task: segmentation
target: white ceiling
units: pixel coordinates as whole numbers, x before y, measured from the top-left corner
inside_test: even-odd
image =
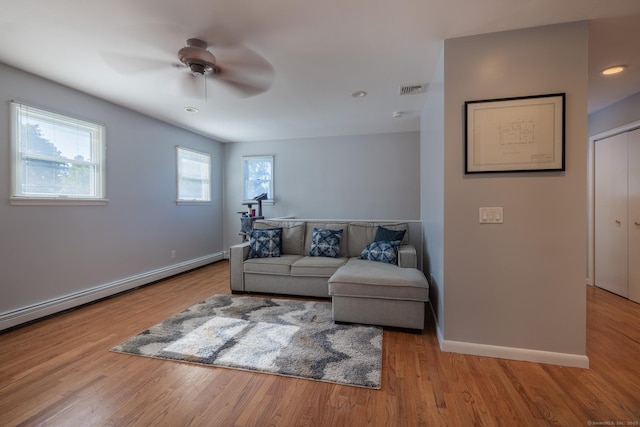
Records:
[[[424,102],[424,95],[399,96],[399,86],[430,82],[441,41],[448,38],[579,20],[594,19],[590,34],[590,112],[640,91],[640,0],[320,0],[111,0],[107,1],[47,0],[0,0],[0,61],[16,67],[221,141],[244,141],[409,131],[419,130],[418,116]],[[223,70],[232,69],[238,60],[252,60],[243,76],[252,76],[256,70],[270,89],[256,96],[243,97],[209,76],[205,96],[204,85],[196,89],[197,97],[187,96],[179,88],[190,79],[187,69],[175,67],[177,52],[190,37],[200,37],[214,45],[211,49]],[[619,63],[629,64],[626,74],[604,82],[596,73],[605,66]],[[355,90],[365,90],[369,95],[356,100],[349,95]],[[198,107],[198,114],[184,112],[186,106]],[[400,118],[392,118],[392,112],[403,112]]]

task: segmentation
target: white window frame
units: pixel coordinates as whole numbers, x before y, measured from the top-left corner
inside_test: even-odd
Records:
[[[106,194],[106,126],[86,121],[34,107],[15,101],[11,101],[11,187],[10,204],[15,205],[103,205],[107,203]],[[23,135],[21,124],[29,118],[33,117],[51,124],[73,129],[90,134],[90,146],[91,156],[90,160],[55,157],[46,155],[32,154],[23,149],[24,145],[21,140]],[[65,163],[73,165],[90,166],[93,171],[90,175],[90,194],[71,194],[26,192],[23,187],[24,160],[33,159]],[[55,145],[57,141],[49,141]]]
[[[176,192],[177,195],[176,204],[211,204],[211,177],[212,163],[211,154],[183,147],[178,145],[176,148],[176,173]],[[183,177],[183,159],[183,155],[195,156],[197,158],[202,162],[201,165],[205,169],[203,174],[204,178],[200,179],[203,190],[201,197],[195,198],[181,195],[181,186],[180,184]],[[192,179],[198,179],[198,177],[193,176]]]
[[[242,157],[241,171],[242,175],[241,203],[251,202],[255,196],[251,197],[247,194],[247,186],[246,184],[248,180],[247,173],[248,169],[247,166],[248,162],[255,161],[268,161],[271,166],[271,178],[269,183],[268,198],[263,200],[263,204],[274,204],[275,199],[274,188],[274,178],[275,174],[274,155],[250,155]]]

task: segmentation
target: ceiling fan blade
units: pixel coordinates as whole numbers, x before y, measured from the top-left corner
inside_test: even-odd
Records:
[[[123,74],[132,74],[143,73],[151,71],[156,71],[164,69],[172,63],[170,61],[153,58],[148,58],[109,52],[100,52],[100,55],[107,64],[108,65],[117,72]]]
[[[264,80],[274,79],[274,69],[270,62],[256,52],[242,45],[237,44],[219,47],[217,44],[209,48],[217,58],[217,64],[224,67],[227,72],[233,73],[240,72],[244,74],[250,74]]]
[[[248,76],[243,73],[234,73],[224,68],[220,68],[219,73],[213,76],[214,80],[228,87],[241,97],[250,97],[259,95],[269,90],[273,82],[273,79],[264,79],[257,76]]]
[[[256,52],[242,45],[236,45],[232,46],[228,45],[220,48],[215,47],[212,49],[217,58],[217,63],[220,69],[218,73],[212,77],[223,84],[230,88],[237,94],[243,97],[250,97],[259,95],[269,90],[273,83],[275,75],[274,69],[270,62]]]

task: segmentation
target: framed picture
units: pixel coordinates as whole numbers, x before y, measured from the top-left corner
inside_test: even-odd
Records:
[[[565,171],[565,93],[554,94],[486,100],[469,101],[465,102],[465,174],[482,173],[547,171]]]

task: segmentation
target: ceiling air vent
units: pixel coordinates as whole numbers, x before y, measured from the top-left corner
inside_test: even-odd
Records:
[[[418,84],[401,86],[400,89],[399,94],[400,96],[407,95],[415,95],[424,93],[426,90],[427,84],[425,83],[423,84]]]

